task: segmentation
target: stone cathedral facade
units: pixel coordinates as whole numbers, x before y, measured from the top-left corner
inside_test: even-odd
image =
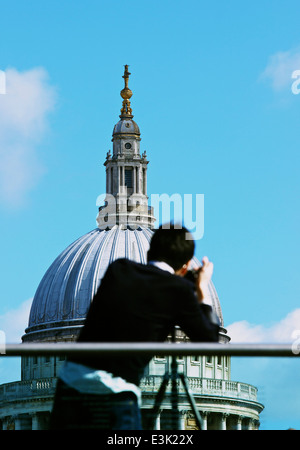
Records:
[[[124,78],[125,85],[121,92],[122,104],[120,119],[114,127],[112,136],[113,150],[108,152],[104,163],[106,174],[106,192],[97,217],[97,227],[72,243],[56,258],[43,277],[38,287],[32,303],[28,325],[22,338],[22,342],[67,342],[75,340],[84,322],[89,306],[109,263],[118,258],[126,257],[141,263],[147,263],[147,252],[155,223],[154,210],[148,205],[147,186],[147,170],[148,162],[146,152],[141,153],[140,146],[141,139],[140,130],[133,118],[130,100],[133,92],[128,88],[129,68],[125,65]],[[186,376],[198,409],[202,417],[204,429],[259,429],[259,415],[264,407],[257,401],[257,388],[244,382],[231,380],[231,357],[208,357],[191,355],[177,358],[178,367]],[[21,380],[0,385],[0,429],[47,429],[58,374],[64,357],[21,357]],[[150,363],[141,384],[143,402],[142,413],[151,408],[165,372],[170,368],[170,358],[155,356]],[[197,427],[183,388],[179,385],[179,406],[181,429],[191,430]],[[208,300],[221,322],[220,342],[225,343],[231,341],[225,329],[221,307],[215,287],[211,282]],[[169,425],[171,388],[169,385],[156,422],[156,429],[167,429]],[[183,341],[187,338],[178,330],[176,340]],[[198,267],[199,263],[194,257],[193,265]]]

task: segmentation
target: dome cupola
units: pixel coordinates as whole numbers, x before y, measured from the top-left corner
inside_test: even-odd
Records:
[[[139,226],[153,228],[155,220],[152,208],[148,206],[147,185],[147,167],[149,162],[147,159],[146,152],[140,153],[140,142],[141,140],[139,127],[133,120],[132,110],[130,100],[132,92],[128,87],[129,74],[128,65],[125,65],[124,78],[125,82],[125,86],[121,93],[123,100],[120,118],[121,119],[114,127],[112,140],[113,144],[113,153],[108,152],[104,165],[106,168],[106,196],[104,201],[104,205],[100,205],[97,219],[98,227],[102,229],[110,228],[116,225],[128,226],[135,230]]]

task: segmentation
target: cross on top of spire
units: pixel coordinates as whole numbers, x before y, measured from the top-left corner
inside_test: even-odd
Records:
[[[130,104],[130,100],[129,100],[133,94],[131,90],[128,87],[128,83],[129,77],[131,74],[128,70],[128,65],[125,65],[124,74],[123,76],[125,84],[125,87],[121,90],[120,94],[123,99],[120,118],[133,118],[132,111]]]

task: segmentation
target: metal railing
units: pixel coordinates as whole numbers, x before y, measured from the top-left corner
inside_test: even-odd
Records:
[[[187,421],[183,426],[179,420],[190,420],[189,416],[180,416],[179,405],[179,395],[187,395],[194,413],[195,423],[199,429],[207,430],[209,425],[213,429],[243,429],[240,415],[234,409],[227,422],[227,416],[217,411],[215,416],[211,416],[214,421],[212,425],[207,422],[207,415],[195,402],[193,396],[215,397],[223,399],[229,398],[230,402],[239,401],[250,405],[250,413],[243,420],[243,426],[247,429],[258,428],[259,421],[257,411],[263,410],[263,405],[257,403],[256,394],[257,389],[250,385],[229,380],[204,378],[186,377],[181,373],[178,374],[184,386],[177,385],[178,380],[173,374],[161,395],[160,392],[164,382],[158,383],[165,377],[157,376],[147,376],[141,383],[145,396],[156,394],[154,406],[147,403],[145,409],[151,421],[149,426],[145,425],[145,429],[150,430],[156,429],[156,421],[159,420],[159,429],[185,430],[185,426],[191,426]],[[175,355],[187,356],[192,355],[213,356],[252,357],[296,357],[300,355],[300,347],[293,344],[227,344],[205,343],[96,343],[60,342],[62,343],[37,343],[7,344],[1,351],[0,356],[6,357],[41,356],[70,356],[74,355],[95,356],[108,354],[112,357],[119,355],[141,354],[150,356],[173,356],[172,360],[176,361]],[[25,401],[29,398],[47,398],[54,395],[55,389],[54,378],[46,378],[2,385],[0,393],[7,403],[15,404],[16,398]],[[165,393],[167,394],[166,407],[162,409],[169,414],[160,416],[157,412],[161,407],[161,403],[156,405],[158,396],[161,402]],[[189,408],[187,400],[185,400],[185,409]],[[168,402],[172,404],[171,410]],[[149,416],[149,408],[152,412]]]
[[[269,357],[300,357],[300,347],[294,348],[292,344],[234,344],[188,343],[176,344],[178,343],[87,343],[71,342],[69,343],[36,343],[6,344],[2,350],[0,356],[8,357],[25,356],[34,356],[41,355],[45,356],[56,355],[64,355],[66,356],[82,354],[86,356],[98,355],[107,353],[111,354],[136,354],[164,356],[167,355],[181,355],[185,356],[189,355],[220,356],[226,356]]]

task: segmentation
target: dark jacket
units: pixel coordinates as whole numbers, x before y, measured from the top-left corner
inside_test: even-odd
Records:
[[[164,342],[170,333],[177,324],[193,342],[218,342],[219,326],[211,322],[207,315],[208,306],[199,304],[194,292],[192,283],[178,276],[151,265],[140,264],[124,259],[118,259],[109,266],[89,309],[85,324],[78,339],[79,342]],[[150,358],[147,356],[123,354],[125,356],[76,358],[76,361],[94,368],[108,371],[138,385]]]

